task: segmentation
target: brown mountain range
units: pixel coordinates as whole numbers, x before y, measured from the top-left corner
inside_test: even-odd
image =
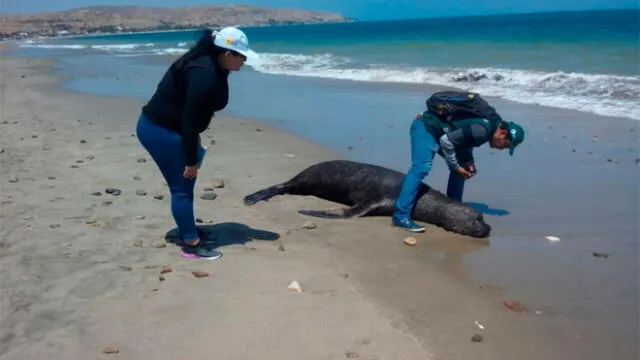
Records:
[[[257,26],[266,25],[306,23],[343,22],[354,20],[336,13],[303,10],[233,5],[235,6],[199,6],[166,8],[130,6],[98,6],[53,12],[17,15],[0,14],[0,36],[15,36],[20,33],[32,35],[50,35],[101,32],[138,31],[181,29],[206,26],[213,27],[232,25]]]

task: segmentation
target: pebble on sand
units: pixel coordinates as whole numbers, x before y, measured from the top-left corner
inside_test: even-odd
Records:
[[[164,196],[160,194],[158,194],[154,196],[154,199],[159,200],[163,200],[164,198]]]
[[[503,302],[503,305],[511,310],[518,312],[527,312],[528,310],[525,306],[521,304],[516,301],[511,300],[507,300]]]
[[[224,188],[225,186],[225,182],[223,180],[219,179],[212,182],[212,184],[213,188]]]
[[[52,229],[61,227],[61,225],[59,224],[53,224],[49,225],[50,229],[51,227]]]
[[[15,183],[19,181],[19,180],[16,176],[12,176],[9,178],[9,182],[11,183]]]
[[[556,242],[560,241],[560,238],[559,238],[555,236],[545,236],[545,240],[546,239],[551,242]]]
[[[147,160],[144,158],[140,158],[136,161],[139,163],[145,163]]]
[[[409,246],[413,246],[417,245],[417,239],[413,237],[408,237],[403,240],[403,243]]]
[[[110,194],[114,196],[119,196],[121,194],[121,190],[116,188],[107,188],[106,190],[105,188],[105,193]]]
[[[307,229],[313,229],[317,228],[317,226],[314,222],[308,221],[303,224],[302,228]]]
[[[120,353],[119,349],[109,347],[104,349],[101,351],[105,354],[118,354]]]
[[[192,275],[197,278],[209,277],[209,273],[204,271],[192,271]]]
[[[199,197],[203,200],[215,200],[217,198],[217,194],[216,194],[212,192],[208,192],[204,194]]]
[[[172,272],[172,267],[170,265],[166,265],[161,269],[160,274],[164,274]]]
[[[142,189],[138,189],[137,191],[136,189],[136,195],[141,196],[146,196],[147,194],[147,192],[146,191]]]
[[[475,334],[475,335],[471,337],[471,341],[474,342],[482,342],[483,340],[483,336],[479,334]]]
[[[102,196],[102,193],[98,191],[96,192],[94,192],[90,195],[97,196]]]
[[[347,351],[345,354],[347,358],[351,358],[349,359],[355,358],[359,358],[359,354],[355,352],[351,351]]]
[[[289,284],[287,288],[290,290],[292,290],[298,293],[298,294],[302,293],[302,291],[301,287],[298,282],[294,280]]]

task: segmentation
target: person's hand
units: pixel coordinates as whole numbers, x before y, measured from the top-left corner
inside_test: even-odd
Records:
[[[477,170],[476,165],[472,163],[467,166],[467,170],[473,174],[474,175],[476,174]]]
[[[466,179],[471,178],[474,174],[473,172],[469,171],[468,171],[462,167],[459,166],[456,170],[457,173],[461,176]]]
[[[196,177],[198,172],[198,168],[197,165],[192,165],[194,166],[186,166],[184,172],[184,178],[189,179],[195,178]]]

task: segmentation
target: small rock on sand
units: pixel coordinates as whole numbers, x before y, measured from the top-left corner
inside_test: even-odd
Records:
[[[609,256],[608,254],[599,252],[594,252],[591,254],[595,257],[602,258],[608,258]]]
[[[303,224],[302,228],[307,229],[314,229],[318,226],[316,224],[310,221],[308,221]]]
[[[142,189],[138,189],[137,191],[136,189],[136,195],[141,196],[146,196],[147,194],[147,192],[146,191]]]
[[[116,188],[107,188],[106,190],[105,188],[105,193],[110,194],[114,196],[119,196],[121,194],[121,190]]]
[[[88,142],[85,140],[80,140],[81,145],[82,144],[86,144]]]
[[[209,273],[204,271],[192,271],[192,275],[197,278],[209,277]]]
[[[57,178],[54,176],[48,176],[48,180],[54,180]]]
[[[143,216],[136,216],[135,219],[138,220],[143,220],[147,217]]]
[[[158,194],[154,196],[154,199],[159,200],[163,200],[164,198],[164,196],[160,194]]]
[[[210,186],[206,186],[208,187],[204,187],[203,190],[203,191],[208,192],[214,191],[214,188]]]
[[[87,158],[85,159],[91,160],[95,159],[95,156],[91,155],[89,155],[85,157]]]
[[[144,158],[140,158],[136,161],[139,163],[145,163],[147,160]]]
[[[203,200],[215,200],[217,198],[217,194],[216,194],[212,192],[208,192],[204,194],[200,197]]]
[[[52,224],[48,226],[53,229],[61,227],[61,225],[59,224]]]
[[[482,342],[483,340],[483,336],[479,334],[475,334],[475,335],[471,337],[471,341],[474,342]]]
[[[15,176],[11,176],[9,179],[9,182],[12,183],[16,183],[20,180]]]
[[[172,267],[170,265],[167,265],[163,266],[163,267],[160,272],[162,274],[164,274],[172,272]]]
[[[134,176],[133,179],[139,181],[143,179],[139,176]]]
[[[281,244],[278,246],[278,250],[282,252],[286,251],[285,250],[285,248],[283,244]]]
[[[133,271],[133,268],[130,266],[118,266],[118,267],[120,270],[128,272]]]
[[[351,351],[347,351],[345,354],[347,358],[353,359],[354,358],[359,358],[359,354],[355,352]]]
[[[104,349],[101,351],[105,354],[118,354],[120,353],[119,349],[109,347]]]
[[[404,238],[403,243],[409,246],[413,246],[417,245],[417,240],[413,237],[409,237],[405,239]]]
[[[94,192],[90,195],[97,196],[102,196],[102,193],[98,191],[99,192]]]
[[[527,312],[528,310],[526,307],[516,301],[508,300],[503,302],[503,305],[508,308],[514,311],[519,312]]]
[[[219,179],[212,182],[213,189],[214,188],[224,188],[225,186],[225,184],[223,180]]]

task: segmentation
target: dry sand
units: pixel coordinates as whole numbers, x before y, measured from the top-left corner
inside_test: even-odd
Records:
[[[2,59],[1,179],[0,316],[0,356],[3,360],[120,358],[125,359],[372,359],[572,359],[576,349],[557,350],[553,334],[544,334],[544,317],[505,309],[500,290],[467,283],[458,254],[482,249],[486,244],[432,228],[418,238],[418,247],[404,246],[405,232],[389,227],[389,219],[377,218],[343,221],[311,219],[298,214],[297,209],[336,207],[313,197],[280,197],[248,208],[241,204],[245,194],[283,180],[315,162],[337,157],[328,151],[289,134],[243,119],[216,117],[202,141],[210,147],[196,186],[196,216],[212,223],[202,225],[215,233],[224,257],[216,261],[184,260],[175,246],[165,243],[163,235],[174,227],[169,208],[169,193],[159,172],[133,135],[141,102],[76,94],[58,88],[60,79],[51,73],[51,64],[44,60]],[[205,188],[220,178],[226,183],[215,200],[200,200]],[[303,289],[301,295],[286,288],[295,279]],[[118,197],[104,192],[111,187],[122,190]],[[196,279],[192,271],[206,271],[210,276]],[[318,226],[314,229],[301,228],[310,219]],[[105,348],[118,349],[119,354],[103,354]],[[483,335],[483,342],[470,341],[475,334]],[[160,274],[166,265],[172,271]]]

